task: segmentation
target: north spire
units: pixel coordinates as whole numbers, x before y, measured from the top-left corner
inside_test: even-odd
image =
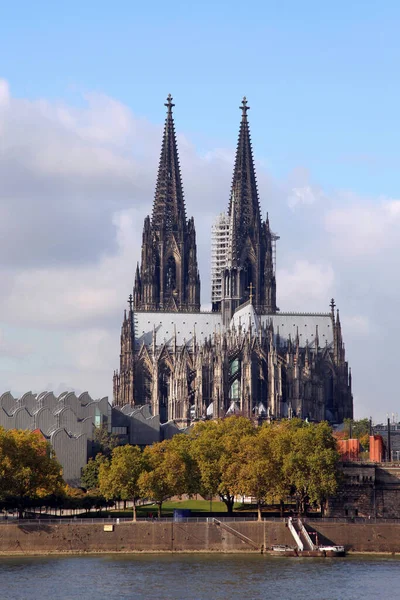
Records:
[[[165,104],[167,109],[159,165],[155,195],[153,207],[152,222],[153,228],[162,228],[167,231],[176,231],[180,228],[186,229],[186,214],[180,168],[172,108],[176,105],[172,101],[172,97],[170,93]]]
[[[187,221],[173,116],[172,110],[174,106],[170,93],[165,104],[167,111],[163,135],[152,217],[146,217],[143,230],[142,259],[140,267],[136,272],[133,297],[135,310],[156,311],[177,311],[194,312],[200,310],[200,279],[198,269],[195,227],[193,217]]]

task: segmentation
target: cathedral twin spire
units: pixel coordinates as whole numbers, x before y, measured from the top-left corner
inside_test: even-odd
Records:
[[[168,231],[176,231],[181,227],[186,228],[186,215],[179,160],[172,109],[175,105],[173,104],[171,95],[169,93],[166,104],[167,110],[158,173],[152,217],[152,223],[153,227],[164,228]]]
[[[173,115],[172,110],[174,105],[170,94],[165,104],[167,108],[155,194],[151,219],[147,217],[144,224],[141,267],[136,270],[134,292],[134,306],[136,310],[155,311],[179,311],[198,312],[200,308],[200,279],[198,270],[195,227],[193,218],[187,220]],[[234,290],[235,302],[229,302],[229,313],[233,313],[235,308],[249,298],[250,284],[254,292],[254,304],[257,311],[276,312],[275,281],[272,262],[271,237],[268,224],[261,221],[258,193],[247,113],[250,108],[244,96],[240,109],[242,113],[228,212],[229,224],[229,243],[226,256],[226,268],[236,268],[234,280],[225,290],[221,305]]]
[[[141,268],[136,271],[134,291],[134,306],[136,310],[152,311],[195,312],[200,311],[200,281],[197,260],[196,237],[193,218],[186,220],[186,212],[172,109],[174,105],[170,94],[165,104],[167,108],[152,216],[145,219],[143,235]]]
[[[216,307],[224,313],[224,324],[228,324],[237,307],[250,298],[254,290],[254,304],[257,312],[270,313],[276,312],[276,288],[272,250],[272,235],[270,231],[268,219],[264,224],[261,219],[258,192],[247,112],[250,108],[245,96],[239,109],[242,113],[234,167],[228,214],[229,220],[229,240],[226,259],[226,268],[223,277],[221,305]]]
[[[249,126],[247,115],[247,111],[251,109],[245,96],[242,101],[242,105],[239,107],[242,112],[234,169],[229,207],[229,215],[231,215],[233,208],[233,199],[238,216],[240,215],[238,234],[244,235],[252,233],[254,227],[260,228],[261,222],[258,194]]]

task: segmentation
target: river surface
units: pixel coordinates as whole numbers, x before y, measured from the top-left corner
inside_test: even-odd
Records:
[[[388,557],[353,557],[326,559],[267,557],[259,555],[209,555],[120,555],[12,558],[0,557],[0,600],[114,600],[131,599],[162,600],[166,599],[189,600],[228,600],[237,598],[241,600],[275,599],[284,600],[377,600],[381,598],[400,598],[400,559]]]

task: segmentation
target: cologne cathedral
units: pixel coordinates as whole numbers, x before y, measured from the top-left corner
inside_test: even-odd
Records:
[[[333,300],[327,313],[284,313],[276,305],[275,247],[278,237],[271,231],[268,217],[262,220],[249,128],[247,99],[242,100],[240,127],[228,211],[216,220],[212,238],[212,312],[202,312],[200,308],[200,278],[197,260],[195,223],[193,218],[187,219],[172,109],[174,105],[170,95],[165,105],[167,109],[152,215],[144,220],[141,262],[137,266],[133,290],[122,324],[120,366],[113,379],[114,404],[121,407],[149,404],[153,415],[159,415],[161,422],[174,421],[180,428],[200,419],[223,417],[235,413],[258,419],[298,418],[336,423],[353,417],[351,375],[346,361],[339,314]]]

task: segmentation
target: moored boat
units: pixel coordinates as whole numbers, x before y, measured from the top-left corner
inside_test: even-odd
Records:
[[[319,546],[318,550],[319,549],[322,553],[323,551],[327,557],[345,556],[345,548],[344,546],[336,545],[327,545],[325,546]]]

